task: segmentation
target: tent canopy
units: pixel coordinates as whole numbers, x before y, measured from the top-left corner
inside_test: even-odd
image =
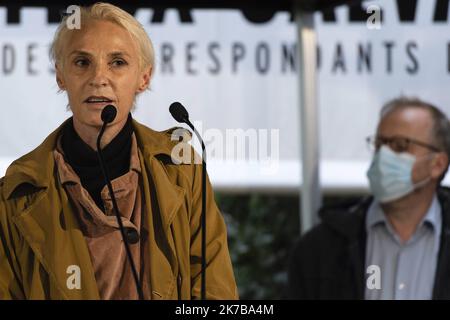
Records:
[[[249,9],[257,11],[267,10],[278,11],[293,11],[294,3],[298,2],[299,7],[305,11],[320,11],[333,8],[339,5],[358,3],[362,0],[127,0],[129,1],[118,0],[106,1],[124,8],[130,8],[134,7],[143,8],[169,8],[192,9],[198,8],[209,9]],[[13,0],[3,0],[0,6],[7,7],[16,9],[22,7],[57,7],[62,8],[73,4],[86,5],[92,4],[100,1],[86,0],[60,0],[56,1],[52,0],[47,1],[39,0],[25,0],[21,1]]]

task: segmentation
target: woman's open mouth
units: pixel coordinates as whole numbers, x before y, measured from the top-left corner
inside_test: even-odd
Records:
[[[112,103],[113,101],[113,100],[107,97],[101,96],[91,96],[85,100],[84,103],[86,103],[92,106],[105,106]]]

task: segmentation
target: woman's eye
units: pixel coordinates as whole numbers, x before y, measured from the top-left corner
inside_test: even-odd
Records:
[[[75,61],[75,65],[81,67],[87,66],[89,63],[90,62],[86,59],[76,59]]]
[[[127,62],[123,60],[119,59],[117,60],[115,60],[111,62],[112,65],[116,67],[119,67],[127,64]]]

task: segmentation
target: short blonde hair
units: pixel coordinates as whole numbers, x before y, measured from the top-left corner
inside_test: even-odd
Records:
[[[143,26],[131,15],[118,7],[108,3],[99,2],[87,7],[80,7],[80,15],[81,27],[90,21],[95,20],[102,20],[112,22],[120,26],[129,32],[132,38],[138,46],[139,53],[139,61],[140,69],[143,70],[151,66],[153,75],[155,55],[152,43]],[[62,52],[64,45],[63,41],[71,30],[67,26],[67,16],[62,19],[62,20],[56,31],[50,50],[50,57],[55,64],[59,64],[63,63],[62,58]]]

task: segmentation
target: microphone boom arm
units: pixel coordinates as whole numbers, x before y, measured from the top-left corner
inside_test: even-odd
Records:
[[[105,131],[108,122],[113,121],[108,119],[108,120],[103,119],[103,124],[100,132],[97,139],[97,153],[99,160],[100,166],[112,201],[113,207],[122,238],[125,247],[127,258],[130,264],[134,281],[135,282],[137,293],[138,291],[139,300],[143,300],[144,298],[142,290],[134,261],[133,260],[127,239],[125,233],[120,213],[113,190],[111,182],[108,171],[103,158],[102,151],[100,144],[101,143],[101,139]]]

